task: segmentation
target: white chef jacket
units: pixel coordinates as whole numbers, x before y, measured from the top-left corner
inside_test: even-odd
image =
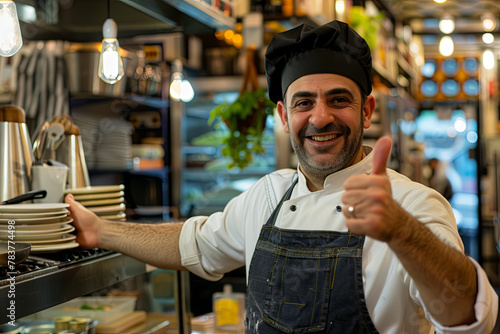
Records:
[[[262,227],[290,185],[296,171],[287,169],[276,171],[260,179],[249,189],[230,201],[222,212],[215,213],[208,217],[192,217],[184,223],[179,240],[182,265],[193,273],[209,280],[218,280],[227,272],[246,265],[247,277],[251,259]],[[375,326],[380,333],[434,333],[434,329],[439,333],[490,333],[495,324],[498,306],[498,297],[481,267],[471,258],[477,271],[478,293],[475,306],[476,322],[468,326],[444,327],[435,321],[424,306],[414,282],[386,243],[366,237],[362,257],[364,289],[368,311]],[[351,175],[371,172],[373,155],[370,148],[365,147],[366,156],[361,162],[328,176],[321,191],[312,192],[308,189],[304,175],[297,169],[299,181],[290,199],[284,203],[277,218],[275,226],[286,229],[347,231],[344,216],[341,211],[342,205],[343,182]],[[463,245],[459,236],[451,207],[447,201],[434,190],[412,180],[388,168],[393,195],[399,204],[440,239],[452,247],[463,252]],[[451,295],[444,291],[441,299],[432,302],[429,306],[438,310],[443,307]],[[288,219],[292,215],[300,215],[294,219]],[[295,210],[289,210],[293,204]]]

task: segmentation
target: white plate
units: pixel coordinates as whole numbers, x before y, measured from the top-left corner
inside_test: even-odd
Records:
[[[124,203],[124,199],[122,196],[121,198],[111,199],[92,200],[86,201],[80,201],[80,205],[81,204],[88,208],[96,206],[99,206],[117,204]]]
[[[63,224],[62,226],[55,227],[47,229],[33,229],[28,227],[26,228],[18,228],[16,227],[14,231],[14,236],[16,237],[20,234],[24,235],[29,234],[43,234],[54,233],[64,231],[71,229],[72,226],[67,224]],[[0,236],[2,235],[9,234],[9,232],[8,227],[4,226],[0,227]]]
[[[25,230],[34,230],[32,231],[55,229],[53,228],[61,227],[66,224],[72,223],[73,219],[69,217],[65,219],[64,220],[53,223],[43,224],[22,224],[16,223],[15,225],[15,229],[16,231]],[[5,230],[9,229],[7,224],[0,224],[0,230]]]
[[[18,219],[4,218],[0,218],[0,223],[7,223],[10,221],[14,221],[17,223],[32,224],[36,224],[52,222],[54,223],[61,220],[62,219],[67,217],[66,213],[56,216],[43,217],[37,218],[28,218]]]
[[[103,199],[107,199],[123,197],[124,195],[124,191],[117,191],[119,192],[114,192],[100,193],[90,194],[74,195],[75,200],[78,201],[94,200]]]
[[[68,243],[57,245],[35,246],[32,246],[31,251],[31,253],[48,252],[50,252],[60,250],[75,248],[79,246],[79,244],[75,242],[70,242],[72,243]]]
[[[85,194],[97,193],[110,192],[122,191],[125,188],[123,184],[118,185],[98,186],[81,187],[77,188],[67,189],[65,190],[65,194],[66,194],[70,193],[74,195]]]
[[[120,220],[126,218],[126,214],[123,212],[119,212],[121,213],[111,214],[107,214],[99,215],[100,218],[107,220]]]
[[[42,217],[58,216],[63,213],[67,213],[70,211],[66,209],[61,209],[61,210],[49,212],[26,213],[0,213],[0,218],[19,219],[39,218]]]
[[[64,234],[59,238],[40,240],[27,240],[22,242],[25,243],[29,243],[33,245],[38,245],[57,244],[71,241],[76,239],[76,235],[72,234]]]
[[[48,239],[57,237],[71,232],[75,230],[75,227],[71,226],[68,228],[58,232],[50,233],[43,234],[39,233],[24,234],[16,233],[13,238],[17,241],[21,241],[25,242],[28,240],[48,240]],[[8,240],[9,235],[2,232],[0,232],[0,240]]]
[[[98,214],[99,213],[107,213],[124,211],[126,207],[125,206],[124,204],[119,204],[121,205],[104,206],[100,207],[93,207],[87,208],[91,211]]]
[[[16,228],[19,227],[25,227],[32,226],[33,228],[37,228],[44,229],[46,225],[47,226],[59,224],[68,224],[72,222],[73,222],[73,218],[67,216],[61,217],[44,221],[42,220],[41,222],[37,220],[33,219],[34,223],[33,224],[32,220],[27,220],[27,222],[19,221],[20,220],[15,220],[15,224]],[[8,221],[2,222],[4,221],[0,220],[0,228],[4,227],[8,225]]]
[[[69,207],[69,204],[63,203],[32,203],[28,204],[18,204],[0,205],[0,214],[13,213],[32,213],[49,212],[58,211],[63,212],[67,211],[66,207]]]

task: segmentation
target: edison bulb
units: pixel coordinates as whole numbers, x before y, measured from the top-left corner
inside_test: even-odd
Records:
[[[191,84],[188,80],[183,80],[181,84],[181,90],[180,99],[184,102],[190,102],[194,97],[194,92],[193,88]]]
[[[452,17],[445,17],[441,19],[439,23],[439,30],[445,34],[449,34],[453,32],[455,28],[455,23]]]
[[[116,23],[111,19],[107,19],[103,26],[103,35],[102,48],[100,56],[98,74],[101,79],[108,84],[113,84],[119,81],[124,76],[123,61],[119,53],[119,44],[117,38],[117,30]]]
[[[445,36],[441,38],[439,45],[439,51],[441,55],[446,56],[450,56],[452,53],[453,55],[454,47],[454,43],[451,37],[449,36]]]
[[[9,0],[2,0],[0,3],[0,29],[1,33],[0,36],[0,56],[9,57],[15,54],[21,47],[23,43],[22,41],[22,37],[17,14],[16,7],[13,1]]]
[[[178,72],[174,72],[172,76],[171,81],[169,92],[171,97],[175,102],[180,100],[184,102],[189,102],[193,99],[195,94],[192,86],[190,82],[183,77],[182,73]]]
[[[181,98],[181,91],[182,87],[183,77],[179,72],[175,72],[172,76],[169,92],[172,99],[178,102]]]

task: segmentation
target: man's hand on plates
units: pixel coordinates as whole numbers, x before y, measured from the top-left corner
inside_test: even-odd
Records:
[[[74,198],[72,194],[68,194],[65,198],[65,203],[70,204],[69,209],[70,213],[68,215],[73,218],[73,224],[77,231],[77,235],[76,242],[78,242],[82,248],[94,248],[98,247],[98,232],[101,221],[95,214],[76,201],[75,202]]]

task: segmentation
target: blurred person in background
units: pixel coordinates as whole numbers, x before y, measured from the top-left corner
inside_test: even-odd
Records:
[[[453,195],[453,189],[450,181],[446,174],[446,167],[443,162],[436,158],[430,159],[428,164],[430,168],[429,185],[432,188],[438,191],[444,197],[450,202]]]

